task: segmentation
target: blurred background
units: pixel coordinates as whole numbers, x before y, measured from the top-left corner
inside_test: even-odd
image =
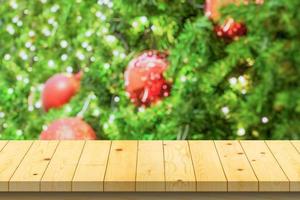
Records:
[[[233,0],[83,0],[0,0],[0,139],[170,139],[300,139],[300,11],[300,1],[288,0],[260,0],[256,1]]]

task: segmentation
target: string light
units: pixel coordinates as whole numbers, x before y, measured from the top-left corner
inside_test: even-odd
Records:
[[[59,5],[56,4],[54,5],[50,8],[50,10],[52,13],[56,13],[59,9],[60,8]]]
[[[237,135],[239,136],[243,136],[247,133],[246,132],[244,128],[239,128],[237,131]]]
[[[230,110],[229,109],[226,105],[225,107],[222,107],[221,110],[225,115],[229,113]]]
[[[28,58],[28,56],[26,52],[22,50],[22,51],[19,52],[19,56],[20,56],[22,60],[27,60]]]
[[[89,30],[85,32],[85,36],[88,37],[89,37],[94,33],[90,30]]]
[[[68,58],[67,54],[63,54],[62,56],[61,54],[61,59],[62,61],[66,61]]]
[[[35,103],[35,107],[38,109],[41,108],[42,104],[41,101],[39,101]]]
[[[186,76],[181,76],[180,78],[181,82],[186,82],[187,78]]]
[[[29,41],[28,40],[25,44],[26,49],[27,48],[30,48],[32,45],[33,44]]]
[[[8,60],[7,61],[11,59],[11,55],[9,54],[5,54],[4,56],[4,60]]]
[[[35,109],[34,108],[33,106],[28,106],[28,111],[31,112]]]
[[[4,129],[8,128],[8,124],[7,123],[3,123],[3,125],[2,125]]]
[[[21,136],[23,133],[23,131],[21,130],[17,130],[16,133],[17,136]]]
[[[141,18],[140,16],[140,21],[144,24],[148,22],[148,20],[146,16],[142,16]]]
[[[45,35],[43,36],[49,37],[51,35],[51,31],[47,28],[43,28],[42,31],[42,33]]]
[[[115,95],[114,100],[115,102],[119,102],[120,101],[120,97],[116,96]]]
[[[232,76],[229,80],[229,82],[232,86],[233,85],[237,84],[237,78],[233,77]]]
[[[94,109],[92,115],[96,117],[98,117],[100,114],[100,110],[98,109]]]
[[[106,123],[104,123],[103,126],[104,129],[108,129],[109,127],[110,126]]]
[[[4,118],[5,117],[5,113],[4,112],[0,112],[0,118]]]
[[[85,58],[85,56],[81,51],[77,51],[76,53],[76,57],[80,60],[84,60]]]
[[[132,27],[137,28],[139,25],[138,21],[133,21],[132,23]]]
[[[247,81],[245,77],[243,76],[239,76],[238,81],[239,79],[239,83],[243,86],[245,86],[247,83]]]
[[[17,9],[18,7],[18,3],[17,5],[16,1],[12,1],[11,0],[10,5],[13,9]]]
[[[60,45],[62,48],[66,48],[68,46],[68,42],[66,40],[62,40],[60,43]]]
[[[269,120],[267,117],[262,117],[261,122],[262,120],[262,123],[266,124],[267,122],[268,124]]]
[[[35,32],[31,30],[31,32],[30,30],[28,34],[29,36],[30,37],[34,37],[35,36]]]
[[[48,63],[48,67],[50,68],[54,68],[55,64],[56,63],[52,60],[49,60]]]
[[[90,59],[91,62],[95,62],[96,59],[93,55]]]
[[[66,69],[67,73],[70,73],[70,75],[73,71],[73,67],[72,66],[68,66]]]
[[[13,88],[9,88],[8,90],[8,94],[10,94],[10,95],[14,93],[14,89]]]
[[[113,123],[115,119],[115,115],[111,114],[109,117],[109,123]]]
[[[7,32],[11,35],[14,35],[15,34],[15,30],[13,26],[10,24],[9,25],[8,24],[6,28]]]
[[[105,69],[109,69],[110,68],[110,64],[109,63],[105,63],[104,66]]]

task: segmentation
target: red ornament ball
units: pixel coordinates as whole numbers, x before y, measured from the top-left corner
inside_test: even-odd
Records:
[[[43,108],[47,111],[52,108],[56,108],[60,107],[69,102],[72,97],[77,93],[80,87],[80,80],[82,75],[82,71],[77,74],[73,75],[60,74],[56,74],[48,79],[45,84],[44,88],[42,92],[42,100]]]
[[[223,25],[217,25],[214,30],[218,37],[220,37],[226,39],[233,40],[238,39],[238,38],[247,34],[247,28],[245,24],[244,23],[236,22],[231,18],[227,19]]]
[[[72,118],[65,118],[56,120],[49,125],[47,129],[40,134],[40,139],[43,140],[95,140],[96,138],[96,134],[90,125],[85,122],[80,118],[76,117]]]
[[[163,74],[170,64],[167,60],[168,53],[155,50],[150,50],[144,52],[132,60],[130,61],[125,72],[125,82],[126,90],[132,102],[137,106],[149,106],[154,103],[158,102],[161,99],[170,95],[171,85],[164,78]]]

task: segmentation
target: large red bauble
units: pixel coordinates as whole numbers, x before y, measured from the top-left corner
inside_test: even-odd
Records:
[[[125,82],[126,90],[131,100],[135,105],[140,106],[149,106],[153,103],[157,102],[163,97],[169,96],[170,92],[170,83],[167,82],[164,77],[163,74],[169,65],[167,58],[168,54],[167,53],[154,50],[150,50],[144,52],[132,60],[129,63],[125,72]]]
[[[218,37],[220,37],[226,39],[233,40],[238,38],[247,34],[247,28],[245,24],[244,23],[236,22],[231,18],[227,19],[223,25],[217,25],[214,30]]]
[[[45,84],[44,88],[42,92],[42,100],[43,108],[47,111],[52,108],[56,108],[60,107],[69,102],[72,97],[76,94],[80,87],[80,81],[82,73],[83,72],[79,72],[79,73],[74,75],[64,74],[56,74],[48,79]]]
[[[76,117],[72,118],[65,118],[56,120],[49,125],[47,129],[40,134],[40,139],[43,140],[92,140],[96,139],[96,135],[94,131],[90,125],[85,122],[80,118]]]

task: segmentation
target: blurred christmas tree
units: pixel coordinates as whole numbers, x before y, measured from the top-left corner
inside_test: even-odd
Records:
[[[240,138],[275,139],[300,139],[300,134],[300,15],[300,0],[268,0],[261,5],[250,2],[237,5],[231,4],[221,9],[221,18],[213,21],[204,15],[204,0],[183,0],[179,1],[159,0],[98,0],[67,0],[63,1],[45,0],[0,0],[0,139],[35,139],[48,124],[60,118],[73,117],[80,113],[85,121],[91,125],[100,139],[232,139]],[[170,94],[147,107],[132,103],[125,89],[125,80],[124,73],[129,62],[146,50],[155,50],[169,53],[167,60],[170,64],[158,81],[162,80],[170,85]],[[41,96],[43,85],[49,78],[58,73],[75,73],[81,70],[84,72],[81,81],[81,88],[64,107],[51,109],[46,113],[42,107]],[[241,37],[228,38],[228,27],[215,28],[217,23],[226,23],[229,16],[246,26],[247,36],[243,30]],[[220,37],[219,33],[226,34],[225,38]]]

